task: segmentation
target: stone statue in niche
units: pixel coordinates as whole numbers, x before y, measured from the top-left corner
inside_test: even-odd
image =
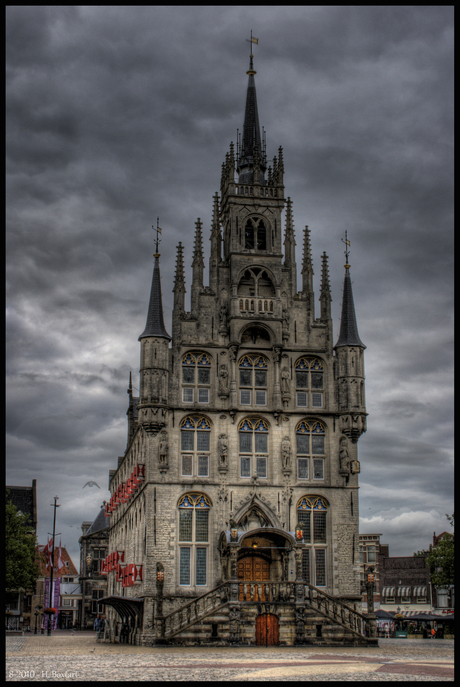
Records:
[[[282,441],[282,461],[283,469],[286,470],[291,469],[291,445],[290,438],[286,435]]]
[[[162,431],[160,435],[159,448],[159,465],[167,465],[168,461],[169,446],[168,445],[168,436],[166,432]]]
[[[218,444],[219,468],[228,468],[227,458],[228,460],[228,453],[227,434],[223,433],[219,435]]]
[[[219,374],[219,396],[229,396],[228,385],[228,372],[227,365],[221,363]]]
[[[340,471],[348,472],[349,468],[349,454],[347,446],[348,442],[346,436],[342,436],[340,440],[339,451],[339,457]]]
[[[227,316],[228,308],[226,303],[221,303],[219,313],[219,332],[224,333],[228,332],[227,331]]]
[[[282,368],[281,379],[281,389],[283,394],[289,394],[290,390],[290,375],[289,370],[286,366]]]

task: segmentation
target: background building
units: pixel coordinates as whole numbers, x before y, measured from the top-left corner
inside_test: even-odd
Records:
[[[81,594],[81,606],[79,614],[79,621],[82,629],[93,628],[94,622],[98,614],[102,614],[105,610],[104,605],[98,601],[107,594],[107,579],[101,570],[102,564],[108,553],[110,517],[105,515],[105,509],[101,508],[94,522],[82,522],[82,535],[79,539],[80,547],[80,572]]]

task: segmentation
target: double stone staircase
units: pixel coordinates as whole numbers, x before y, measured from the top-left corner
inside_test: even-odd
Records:
[[[157,640],[166,643],[195,644],[219,643],[224,644],[254,644],[256,617],[264,613],[277,615],[279,622],[279,639],[281,645],[307,644],[340,645],[375,644],[375,622],[340,600],[307,583],[295,582],[226,581],[207,593],[187,603],[165,617],[157,618]]]

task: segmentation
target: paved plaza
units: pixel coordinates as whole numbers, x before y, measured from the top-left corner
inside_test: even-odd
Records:
[[[72,633],[63,631],[54,633],[51,637],[39,635],[6,638],[6,681],[218,681],[264,681],[268,680],[291,681],[369,681],[454,681],[454,642],[446,640],[416,640],[400,639],[380,640],[378,648],[258,647],[143,647],[97,642],[94,633]]]

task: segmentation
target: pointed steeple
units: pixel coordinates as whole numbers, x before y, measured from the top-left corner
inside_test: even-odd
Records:
[[[176,308],[176,297],[181,294],[185,294],[186,290],[185,285],[184,268],[183,247],[180,241],[177,247],[176,269],[174,285],[173,291],[175,295],[174,304],[174,308]],[[182,297],[182,308],[183,306],[183,295]]]
[[[204,264],[202,238],[202,223],[199,217],[195,225],[195,241],[192,266],[192,272],[191,303],[192,311],[196,311],[199,307],[199,297],[200,293],[203,288],[203,276]]]
[[[210,238],[211,244],[211,250],[209,262],[209,284],[212,291],[216,294],[218,279],[218,266],[221,261],[222,249],[222,236],[220,223],[219,202],[218,192],[217,191],[213,198],[213,212],[211,234]]]
[[[341,323],[339,337],[334,349],[341,346],[358,346],[366,348],[360,339],[358,331],[354,304],[350,274],[350,266],[347,261],[345,267],[345,271],[342,306]]]
[[[327,254],[323,251],[322,260],[321,291],[320,293],[321,311],[320,320],[326,320],[331,318],[331,307],[330,305],[331,301],[330,285]]]
[[[305,225],[303,254],[302,273],[302,289],[303,293],[309,293],[313,292],[313,272],[311,252],[310,235],[310,231],[308,226]]]
[[[250,58],[250,67],[247,73],[249,77],[246,100],[245,115],[242,139],[237,164],[237,169],[239,176],[239,183],[246,184],[254,183],[254,168],[255,149],[258,149],[259,161],[258,159],[259,173],[257,183],[265,184],[264,175],[266,167],[264,150],[262,144],[258,114],[256,91],[254,77],[256,73],[253,67],[253,56],[251,53]]]
[[[146,326],[143,333],[139,336],[139,340],[148,337],[161,337],[171,339],[165,328],[163,311],[161,285],[159,260],[160,256],[158,252],[158,232],[157,234],[157,240],[154,266],[151,289],[148,313],[147,317]]]

